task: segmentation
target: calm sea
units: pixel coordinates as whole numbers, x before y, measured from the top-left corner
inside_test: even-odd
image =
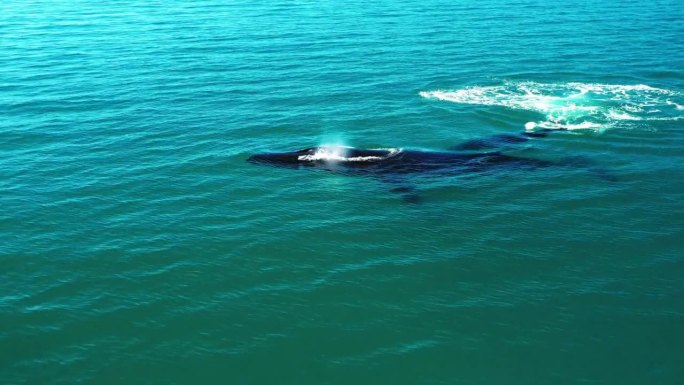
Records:
[[[567,384],[672,385],[684,382],[684,7],[682,1],[449,1],[443,0],[372,1],[110,0],[2,0],[0,10],[0,384],[387,384],[560,385]],[[254,152],[298,149],[322,144],[442,150],[472,139],[527,130],[557,129],[548,136],[504,150],[507,154],[551,161],[558,167],[438,177],[409,177],[420,200],[409,203],[382,181],[323,172],[257,166],[244,161]]]

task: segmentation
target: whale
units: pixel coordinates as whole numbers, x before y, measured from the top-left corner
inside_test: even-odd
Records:
[[[317,168],[347,174],[366,174],[371,175],[424,173],[436,171],[457,174],[482,171],[500,166],[524,168],[533,168],[549,166],[552,162],[539,159],[508,155],[501,151],[513,145],[525,142],[533,138],[546,137],[547,132],[524,132],[520,134],[499,134],[487,138],[470,140],[442,151],[434,150],[391,148],[366,149],[339,145],[322,145],[291,151],[264,152],[251,155],[246,160],[250,163],[289,168]]]
[[[407,174],[438,172],[442,174],[460,174],[470,172],[482,172],[496,167],[521,168],[535,168],[548,166],[553,163],[545,160],[508,155],[500,151],[471,152],[447,151],[435,151],[414,149],[390,148],[367,149],[335,145],[324,145],[292,151],[278,152],[267,152],[252,155],[246,160],[251,163],[272,166],[294,168],[317,168],[344,174],[358,175]]]
[[[414,201],[418,199],[414,193],[415,189],[407,182],[407,177],[414,174],[443,176],[448,175],[479,174],[507,170],[531,170],[551,166],[556,163],[546,160],[510,155],[503,152],[510,146],[525,142],[532,139],[546,136],[545,132],[527,132],[520,134],[502,134],[482,139],[476,139],[465,142],[446,150],[434,150],[391,148],[360,148],[337,145],[325,145],[309,147],[292,151],[280,151],[257,153],[246,158],[249,163],[283,168],[300,169],[318,169],[351,176],[368,176],[393,185],[391,191],[402,194],[405,201]]]

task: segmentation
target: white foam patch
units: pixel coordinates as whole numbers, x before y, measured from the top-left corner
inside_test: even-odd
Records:
[[[315,161],[338,162],[362,162],[382,160],[395,155],[402,150],[398,148],[380,148],[374,150],[383,150],[389,152],[384,156],[365,156],[349,157],[345,155],[352,149],[352,147],[332,145],[334,146],[325,145],[319,147],[315,153],[310,155],[303,155],[298,157],[298,160],[303,161]]]
[[[507,82],[496,86],[474,86],[456,90],[440,90],[419,92],[421,97],[446,101],[461,104],[499,106],[519,110],[531,111],[544,115],[545,119],[537,122],[527,122],[524,127],[529,131],[538,128],[565,129],[601,129],[634,121],[663,120],[680,120],[684,115],[684,97],[682,93],[641,84],[635,85],[623,85],[580,83],[576,82],[555,84],[531,82]]]
[[[671,101],[672,100],[666,100],[667,104],[675,107],[676,109],[681,111],[684,110],[684,105],[681,105]]]

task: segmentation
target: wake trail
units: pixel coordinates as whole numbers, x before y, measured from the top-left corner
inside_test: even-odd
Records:
[[[660,121],[674,121],[684,119],[684,95],[680,92],[648,86],[643,84],[633,85],[606,84],[573,82],[567,83],[505,82],[501,85],[487,86],[474,86],[453,90],[420,91],[420,96],[427,99],[433,99],[460,104],[474,105],[497,106],[518,110],[530,111],[544,115],[544,120],[526,122],[525,126],[526,130],[543,129],[564,129],[568,130],[587,129],[599,130],[619,126],[634,126],[637,122]]]

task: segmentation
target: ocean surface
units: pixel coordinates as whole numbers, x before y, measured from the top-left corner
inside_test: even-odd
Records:
[[[444,1],[440,0],[372,1],[110,0],[3,0],[0,4],[0,384],[439,384],[526,385],[601,384],[638,385],[683,384],[684,372],[684,2],[672,0],[598,1]],[[554,166],[456,175],[417,175],[406,178],[417,198],[407,200],[384,181],[323,171],[268,167],[245,162],[254,152],[294,150],[323,144],[442,151],[469,140],[527,131],[549,131],[549,135],[501,149],[505,154],[553,162]]]

